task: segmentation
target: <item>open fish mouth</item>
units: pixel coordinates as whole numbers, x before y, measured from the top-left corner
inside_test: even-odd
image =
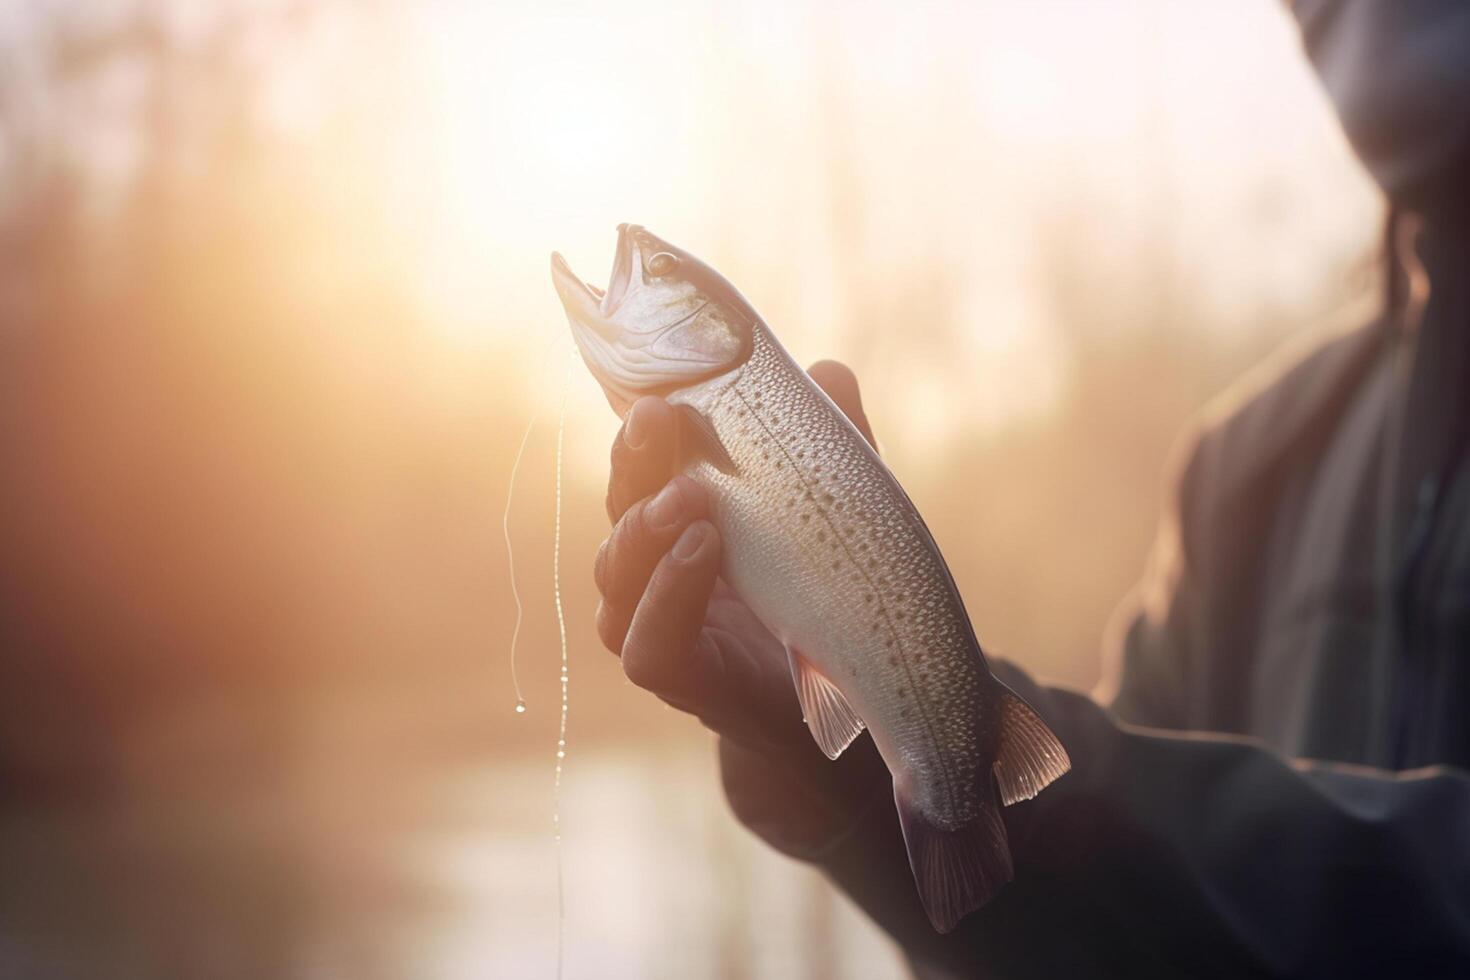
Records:
[[[573,271],[560,253],[553,252],[551,260],[551,269],[554,286],[565,309],[575,323],[594,332],[608,341],[615,340],[619,332],[617,326],[609,321],[603,311],[603,304],[606,298],[605,292],[580,279]]]
[[[642,226],[624,223],[618,226],[618,238],[613,265],[606,290],[578,277],[563,256],[556,252],[552,253],[552,272],[554,284],[565,308],[575,321],[608,341],[620,339],[626,344],[629,340],[627,327],[615,324],[613,320],[634,286],[643,284],[644,243],[640,241]],[[637,327],[637,333],[645,338],[639,346],[648,344],[659,335],[687,321],[703,309],[703,304],[691,312],[675,312],[665,323]]]
[[[640,277],[643,259],[636,232],[638,227],[623,223],[618,226],[618,240],[608,287],[603,297],[602,306],[605,315],[612,315],[627,295],[635,275]]]
[[[554,286],[567,314],[575,343],[617,410],[646,393],[672,390],[713,376],[742,362],[752,348],[752,322],[707,290],[723,283],[699,262],[636,225],[619,224],[617,246],[606,290],[600,289],[579,278],[560,254],[552,253],[551,270]],[[659,271],[645,269],[650,261]]]
[[[563,256],[554,252],[552,256],[552,271],[555,287],[569,313],[606,335],[607,320],[614,315],[634,284],[635,277],[640,279],[643,257],[636,232],[642,229],[625,223],[618,226],[618,240],[608,286],[603,289],[583,280],[575,274]]]

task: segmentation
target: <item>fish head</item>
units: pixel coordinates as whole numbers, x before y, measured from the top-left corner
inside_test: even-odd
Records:
[[[733,370],[749,357],[758,320],[752,308],[727,281],[702,261],[639,226],[619,225],[617,248],[609,284],[604,291],[578,278],[560,255],[553,252],[551,264],[552,279],[566,312],[577,346],[615,411],[621,416],[643,395],[664,395]]]

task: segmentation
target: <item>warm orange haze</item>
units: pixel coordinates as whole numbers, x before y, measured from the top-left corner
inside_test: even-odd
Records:
[[[941,546],[985,650],[1070,687],[1091,687],[1109,614],[1137,578],[1160,512],[1169,448],[1191,414],[1265,352],[1307,330],[1359,320],[1376,297],[1381,198],[1348,149],[1281,4],[1076,3],[744,4],[139,3],[21,3],[0,11],[0,730],[0,935],[0,974],[25,976],[551,977],[556,967],[557,870],[551,816],[560,691],[551,548],[556,415],[567,377],[561,573],[569,640],[570,710],[562,799],[566,977],[903,977],[895,947],[816,873],[759,845],[726,812],[708,731],[631,686],[594,632],[591,560],[608,527],[603,498],[616,419],[575,355],[545,264],[553,247],[600,284],[617,224],[637,220],[696,252],[740,286],[800,363],[836,357],[855,369],[879,446]],[[517,715],[508,650],[514,613],[500,523],[517,445],[534,416],[509,523],[525,617],[517,663],[528,711]]]

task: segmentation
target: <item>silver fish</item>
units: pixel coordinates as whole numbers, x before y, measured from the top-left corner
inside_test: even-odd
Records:
[[[867,727],[893,776],[896,804],[918,892],[935,929],[947,933],[969,912],[987,903],[1014,873],[1000,806],[1033,797],[1071,766],[1063,747],[1033,709],[991,674],[951,575],[925,523],[886,465],[844,415],[788,354],[750,304],[710,266],[636,225],[621,225],[611,281],[604,292],[581,281],[559,255],[552,255],[552,276],[581,354],[620,416],[642,395],[659,394],[675,407],[692,445],[683,471],[703,486],[724,544],[722,576],[787,648],[796,691],[809,729],[823,752],[833,760]]]

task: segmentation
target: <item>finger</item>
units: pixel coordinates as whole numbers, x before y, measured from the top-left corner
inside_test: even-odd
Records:
[[[692,669],[696,659],[692,655],[703,631],[707,608],[717,580],[722,543],[713,524],[700,519],[684,530],[668,554],[659,561],[632,618],[622,650],[623,670],[632,682],[684,708],[696,691]]]
[[[862,405],[858,383],[855,374],[846,365],[834,360],[823,360],[812,365],[807,372],[812,378],[844,413],[870,444],[876,446],[871,428]]]
[[[712,603],[722,601],[716,593],[722,543],[715,528],[706,521],[696,521],[681,535],[671,552],[660,561],[636,610],[622,646],[623,668],[629,679],[679,709],[695,715],[713,731],[748,743],[788,750],[792,745],[816,751],[801,719],[785,657],[769,658],[745,633],[709,625]]]
[[[668,483],[655,496],[636,502],[624,513],[600,548],[594,563],[594,580],[603,598],[597,613],[596,623],[600,639],[613,653],[620,653],[633,612],[645,590],[655,567],[688,526],[708,512],[705,491],[689,477],[681,475]]]
[[[664,400],[654,397],[646,397],[635,402],[613,444],[611,452],[611,467],[606,502],[609,519],[615,522],[632,503],[657,491],[668,479],[671,473],[675,442],[674,413]]]
[[[642,594],[657,562],[674,544],[684,529],[707,513],[707,497],[703,488],[687,475],[680,475],[667,483],[653,496],[637,501],[624,512],[599,550],[594,566],[594,579],[603,599],[616,604],[634,604]]]

